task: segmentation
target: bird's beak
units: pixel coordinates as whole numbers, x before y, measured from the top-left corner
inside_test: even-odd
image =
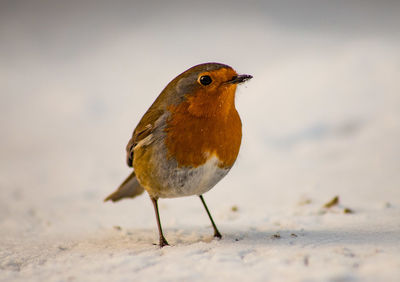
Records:
[[[238,75],[234,77],[230,80],[225,83],[232,84],[237,84],[245,82],[251,79],[252,77],[253,79],[253,76],[245,74],[241,74],[243,75]]]

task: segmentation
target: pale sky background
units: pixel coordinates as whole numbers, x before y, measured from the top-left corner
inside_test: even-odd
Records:
[[[233,66],[239,72],[250,73],[256,77],[253,82],[262,90],[243,98],[240,93],[238,106],[249,110],[243,117],[259,123],[257,130],[280,139],[274,134],[288,134],[300,127],[304,128],[329,121],[331,116],[356,115],[397,105],[399,88],[397,81],[400,32],[400,2],[393,1],[189,1],[0,1],[0,90],[2,118],[0,122],[3,134],[1,150],[11,155],[8,165],[26,158],[43,158],[43,149],[51,155],[47,159],[57,160],[51,149],[60,145],[60,150],[77,151],[88,141],[102,147],[94,150],[109,151],[107,139],[120,140],[122,146],[140,117],[165,85],[176,75],[195,64],[211,61],[222,62]],[[349,110],[348,104],[359,103],[359,108]],[[383,79],[384,83],[374,83],[376,75]],[[104,127],[111,123],[115,124],[110,132]],[[293,118],[291,114],[297,115],[300,108],[302,116]],[[340,103],[338,107],[332,107],[332,101]],[[342,73],[344,77],[336,78],[336,73]],[[268,118],[268,110],[276,117]],[[111,155],[122,151],[117,149]]]

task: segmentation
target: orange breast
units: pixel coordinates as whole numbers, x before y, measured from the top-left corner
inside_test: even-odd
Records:
[[[228,168],[233,165],[237,157],[240,147],[242,134],[241,129],[241,121],[234,105],[234,98],[236,86],[230,86],[219,90],[218,94],[214,93],[203,93],[199,95],[190,96],[187,100],[176,106],[171,106],[169,109],[171,115],[167,122],[167,126],[165,130],[167,134],[166,140],[167,156],[176,160],[181,167],[196,167],[202,165],[212,156],[216,156],[220,159],[219,167],[224,168]]]

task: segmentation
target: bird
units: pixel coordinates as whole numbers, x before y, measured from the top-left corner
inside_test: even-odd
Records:
[[[215,237],[220,239],[222,236],[217,227],[205,202],[203,195],[217,184],[229,171],[236,161],[240,148],[242,136],[242,125],[240,117],[235,107],[235,96],[237,85],[250,80],[253,76],[245,74],[239,74],[231,67],[225,64],[211,62],[193,66],[173,79],[163,90],[140,120],[134,131],[126,147],[126,162],[129,167],[133,167],[133,171],[113,193],[106,197],[104,201],[118,201],[124,198],[133,198],[146,191],[152,202],[156,218],[159,235],[159,247],[169,245],[163,234],[158,205],[158,199],[163,198],[172,198],[190,196],[198,196],[202,203],[211,222]]]

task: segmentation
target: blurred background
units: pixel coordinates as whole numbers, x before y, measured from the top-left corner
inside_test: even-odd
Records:
[[[220,223],[228,217],[225,211],[235,204],[248,215],[241,223],[256,224],[286,210],[304,196],[324,200],[338,194],[357,209],[380,207],[388,202],[400,206],[400,16],[400,1],[74,1],[68,1],[0,1],[0,8],[0,146],[0,211],[1,233],[37,236],[51,232],[74,232],[120,225],[130,228],[156,229],[152,207],[146,196],[116,205],[102,203],[103,198],[117,187],[130,171],[125,164],[125,146],[136,124],[152,102],[171,79],[193,65],[214,61],[230,65],[239,72],[253,75],[254,79],[238,89],[236,103],[244,125],[243,145],[236,165],[225,179],[205,196]],[[161,201],[166,227],[193,226],[193,217],[204,225],[208,224],[198,200],[193,198]],[[182,212],[189,216],[181,219]]]

